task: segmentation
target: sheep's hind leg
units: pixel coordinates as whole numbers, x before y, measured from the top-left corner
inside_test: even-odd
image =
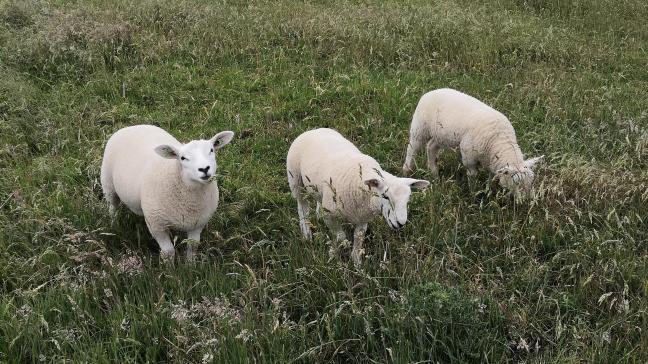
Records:
[[[200,236],[203,228],[199,228],[188,232],[187,235],[188,240],[187,245],[187,250],[186,255],[187,261],[192,262],[195,260],[197,246],[200,244]]]
[[[426,148],[427,156],[427,165],[433,176],[438,177],[438,172],[437,161],[438,153],[441,148],[438,144],[431,140],[427,144]]]
[[[115,219],[117,215],[117,207],[120,201],[116,194],[114,192],[110,195],[105,195],[105,197],[107,202],[109,213],[109,217],[110,215],[111,219]]]
[[[310,207],[308,202],[304,197],[303,199],[302,190],[304,187],[301,178],[298,173],[288,170],[288,181],[292,196],[296,199],[298,211],[300,227],[303,237],[309,240],[312,238],[312,234],[308,220],[308,216],[310,211]]]
[[[367,222],[363,224],[360,224],[355,226],[354,233],[354,240],[353,249],[351,255],[356,269],[360,269],[362,262],[362,257],[364,256],[363,241],[364,243],[365,234],[368,226]]]
[[[112,185],[110,185],[107,183],[102,183],[102,187],[104,196],[108,207],[109,215],[113,220],[117,214],[117,208],[119,204],[120,200]]]
[[[297,199],[298,211],[300,223],[300,227],[303,235],[306,239],[310,240],[312,238],[312,234],[309,221],[308,216],[310,212],[310,206],[308,202],[300,196]]]

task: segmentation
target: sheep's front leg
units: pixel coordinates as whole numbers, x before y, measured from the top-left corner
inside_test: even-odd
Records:
[[[186,255],[187,261],[192,262],[195,260],[197,246],[200,244],[200,237],[203,227],[187,232],[188,243],[187,244],[187,250]]]
[[[468,176],[475,176],[477,173],[477,161],[471,157],[472,156],[466,154],[462,154],[462,162],[465,167],[466,167]]]
[[[431,140],[427,144],[426,148],[427,150],[427,165],[433,176],[438,177],[438,172],[437,161],[438,153],[441,148],[437,143]]]
[[[423,144],[424,143],[417,138],[410,135],[410,139],[407,148],[405,161],[403,167],[403,172],[405,175],[409,174],[413,170],[415,157],[417,153]]]
[[[355,226],[354,233],[354,240],[353,249],[351,255],[356,269],[360,268],[362,262],[362,258],[364,254],[363,244],[368,224],[364,223],[365,224],[359,224]]]
[[[169,232],[165,229],[155,227],[151,227],[149,224],[149,229],[152,235],[158,244],[161,250],[160,257],[165,263],[172,264],[174,260],[175,255],[175,251],[174,246],[170,238]]]
[[[460,150],[462,158],[462,164],[466,167],[468,176],[473,176],[477,174],[477,166],[478,162],[475,156],[476,153],[470,145],[473,143],[468,139],[463,139],[460,144]]]
[[[335,237],[335,241],[338,242],[342,241],[346,239],[346,235],[342,226],[337,219],[334,218],[330,216],[324,216],[324,221],[327,226],[334,235]]]

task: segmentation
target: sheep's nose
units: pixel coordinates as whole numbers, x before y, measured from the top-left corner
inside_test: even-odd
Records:
[[[199,171],[204,173],[207,174],[207,173],[210,168],[210,166],[207,166],[203,168],[198,168]]]
[[[401,229],[405,224],[406,223],[401,223],[401,222],[397,220],[397,225],[398,227],[396,228]]]

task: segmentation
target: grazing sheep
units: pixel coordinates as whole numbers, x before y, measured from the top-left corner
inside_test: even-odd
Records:
[[[415,155],[424,144],[427,149],[428,167],[434,175],[439,175],[436,162],[438,153],[441,149],[459,146],[463,163],[468,171],[468,175],[475,175],[477,164],[481,164],[497,177],[501,186],[516,191],[520,188],[524,191],[529,191],[534,178],[533,168],[544,156],[524,160],[522,153],[517,143],[515,131],[506,116],[475,98],[455,90],[446,88],[432,91],[422,96],[415,111],[410,130],[410,137],[403,172],[407,174],[412,170]]]
[[[292,195],[297,200],[301,231],[306,239],[311,239],[311,231],[307,219],[310,207],[305,194],[312,194],[317,202],[317,215],[322,208],[325,212],[323,216],[326,224],[339,241],[347,238],[341,223],[355,224],[352,257],[357,268],[360,264],[363,253],[362,245],[368,222],[381,213],[392,229],[402,228],[407,220],[407,206],[412,188],[423,189],[429,185],[429,181],[406,178],[400,178],[385,172],[373,158],[362,153],[350,142],[335,130],[323,128],[305,132],[296,138],[290,147],[287,157],[287,168],[288,180]]]
[[[115,209],[120,200],[133,212],[144,217],[150,232],[159,245],[163,259],[172,260],[175,254],[174,246],[170,238],[170,231],[186,231],[189,239],[199,241],[201,232],[218,206],[219,192],[215,177],[216,168],[215,151],[230,142],[235,134],[231,131],[222,131],[209,140],[195,140],[183,145],[163,129],[149,125],[138,125],[120,129],[112,135],[106,144],[101,170],[101,184],[111,215],[115,215]],[[195,254],[193,244],[189,244],[186,257],[191,260]]]

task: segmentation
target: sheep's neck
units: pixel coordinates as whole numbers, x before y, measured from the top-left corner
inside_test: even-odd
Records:
[[[338,187],[333,194],[340,194],[334,199],[339,208],[350,222],[356,223],[369,221],[371,217],[380,213],[380,201],[372,191],[364,184],[363,180],[374,174],[374,169],[380,170],[378,165],[373,163],[361,163],[358,171],[354,168],[348,171],[337,181],[333,181],[333,185]],[[354,208],[350,209],[351,205]]]
[[[488,145],[489,153],[487,153],[490,159],[488,162],[493,172],[505,167],[516,168],[522,168],[523,162],[523,156],[515,137],[516,136],[511,137],[508,131],[504,132],[494,130],[492,134],[489,138],[486,138]]]

